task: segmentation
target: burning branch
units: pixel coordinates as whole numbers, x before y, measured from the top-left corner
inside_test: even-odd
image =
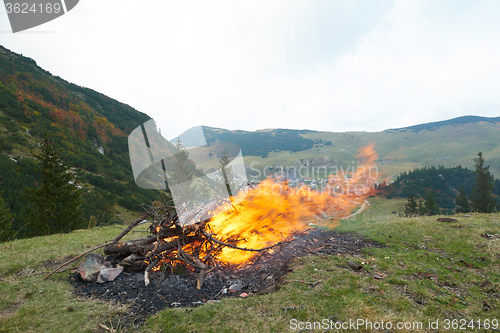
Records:
[[[213,237],[209,234],[204,231],[202,231],[204,235],[204,236],[218,244],[224,246],[234,249],[245,251],[255,252],[259,252],[268,250],[274,248],[283,244],[285,244],[289,243],[289,241],[281,242],[279,242],[275,244],[274,245],[259,249],[243,248],[239,247],[220,241]]]

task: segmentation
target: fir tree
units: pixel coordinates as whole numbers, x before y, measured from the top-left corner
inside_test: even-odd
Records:
[[[472,195],[472,206],[473,210],[482,213],[489,213],[495,210],[495,199],[492,192],[494,185],[493,178],[489,171],[489,166],[485,166],[485,161],[483,157],[481,152],[479,152],[478,157],[474,159],[476,169],[475,172],[476,179]]]
[[[14,234],[14,230],[11,230],[11,226],[13,221],[13,217],[8,208],[4,203],[3,199],[1,196],[1,192],[0,195],[0,242],[6,241],[10,239]]]
[[[81,196],[81,191],[76,184],[74,174],[70,172],[70,167],[64,163],[60,152],[56,147],[54,142],[49,135],[46,135],[44,141],[40,143],[41,153],[35,156],[41,163],[41,183],[39,187],[27,190],[27,198],[31,205],[27,207],[29,214],[28,220],[29,236],[36,236],[67,232],[84,227],[84,221],[82,215],[81,205],[82,201]]]
[[[456,204],[455,213],[469,213],[470,211],[470,203],[468,198],[467,197],[463,188],[461,188],[455,202]]]
[[[436,215],[439,213],[439,206],[438,206],[434,197],[432,191],[429,191],[426,199],[425,206],[426,211],[429,216]]]
[[[418,207],[417,206],[417,202],[411,193],[408,197],[408,200],[405,206],[405,210],[404,212],[406,217],[410,217],[418,215],[417,214]]]
[[[178,137],[175,147],[177,149],[177,153],[173,155],[169,161],[168,165],[170,169],[169,176],[168,186],[170,189],[172,197],[179,203],[189,201],[193,203],[195,188],[192,181],[194,176],[194,168],[189,159],[189,153],[187,149],[183,147],[181,140]]]
[[[192,180],[194,175],[193,168],[189,160],[189,153],[187,149],[183,147],[181,140],[178,138],[175,146],[177,153],[173,155],[171,160],[170,167],[171,171],[169,175],[175,185],[181,184]]]

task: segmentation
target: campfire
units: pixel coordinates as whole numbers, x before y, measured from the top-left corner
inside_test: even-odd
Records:
[[[127,228],[122,234],[128,232],[146,218],[151,218],[150,234],[145,238],[122,242],[115,242],[104,247],[104,253],[121,259],[125,258],[124,262],[144,269],[144,281],[148,286],[150,273],[163,269],[174,271],[180,266],[197,270],[197,288],[202,289],[207,274],[218,268],[224,267],[239,268],[252,262],[263,251],[271,252],[281,245],[291,240],[295,235],[307,232],[311,225],[321,222],[329,227],[337,226],[339,220],[350,215],[352,210],[362,205],[373,190],[375,178],[367,174],[377,157],[372,145],[360,150],[357,158],[362,162],[355,171],[348,174],[339,174],[330,177],[326,186],[320,191],[311,189],[307,186],[291,187],[286,179],[268,179],[253,187],[249,186],[234,197],[226,198],[215,198],[207,204],[183,211],[180,216],[165,197],[162,203],[156,202],[146,208],[147,213]]]
[[[335,227],[341,219],[351,216],[354,209],[361,207],[355,214],[359,213],[366,205],[366,198],[372,194],[377,179],[370,174],[374,161],[378,158],[372,145],[360,149],[358,156],[358,168],[348,173],[332,175],[325,186],[320,190],[315,190],[305,185],[291,187],[287,179],[267,179],[256,186],[248,186],[240,191],[233,197],[226,198],[216,197],[204,205],[179,211],[173,205],[165,196],[161,202],[155,202],[149,206],[144,206],[146,213],[123,230],[113,241],[99,246],[73,259],[73,260],[104,246],[104,253],[113,264],[120,263],[119,271],[113,271],[109,266],[105,268],[114,276],[121,272],[122,267],[144,272],[144,282],[147,287],[150,283],[150,273],[157,271],[190,271],[196,274],[196,288],[201,290],[209,273],[213,271],[242,270],[259,260],[264,255],[268,256],[283,248],[298,235],[306,234],[316,225],[320,224],[329,228]],[[147,236],[143,238],[120,242],[124,236],[146,219],[151,223]]]

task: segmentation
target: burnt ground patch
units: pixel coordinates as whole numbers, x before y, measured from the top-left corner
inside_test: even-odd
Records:
[[[288,263],[297,256],[325,254],[334,255],[358,255],[366,247],[383,247],[383,245],[354,234],[341,234],[334,232],[316,230],[297,236],[289,242],[255,257],[252,263],[242,268],[221,267],[208,274],[204,285],[201,290],[196,289],[196,272],[186,270],[173,274],[169,271],[160,271],[150,274],[150,284],[145,286],[143,272],[123,271],[114,281],[101,284],[83,281],[77,272],[72,276],[71,281],[75,288],[74,295],[81,297],[95,298],[116,303],[120,303],[128,306],[128,313],[124,319],[128,324],[139,325],[151,314],[155,313],[166,307],[192,307],[229,297],[240,297],[241,293],[254,294],[268,293],[279,289],[281,278],[287,273],[291,271],[288,267]],[[228,290],[231,285],[238,285],[242,288],[234,293]]]

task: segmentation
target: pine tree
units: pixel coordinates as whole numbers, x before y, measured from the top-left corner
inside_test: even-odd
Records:
[[[175,147],[177,149],[177,153],[173,155],[169,161],[168,165],[170,169],[168,182],[168,186],[175,201],[179,203],[184,203],[189,201],[193,204],[195,186],[192,181],[194,176],[194,168],[189,159],[189,153],[187,149],[183,147],[181,140],[178,137]]]
[[[10,239],[14,234],[14,230],[11,230],[11,226],[13,221],[13,217],[8,208],[5,204],[2,197],[0,192],[0,242],[6,241]]]
[[[476,169],[475,174],[476,178],[472,196],[472,206],[473,210],[482,213],[488,213],[494,211],[495,207],[495,199],[492,192],[494,185],[493,178],[489,171],[489,166],[485,166],[485,161],[483,157],[481,152],[479,152],[478,157],[474,159]]]
[[[229,156],[226,150],[224,150],[222,156],[219,161],[219,170],[221,183],[221,187],[220,192],[224,194],[228,194],[230,198],[235,194],[232,189],[235,185],[235,175],[232,170],[232,166],[229,166],[230,160]]]
[[[177,149],[177,153],[172,156],[172,159],[169,164],[171,171],[169,175],[175,185],[176,185],[191,181],[194,175],[193,168],[189,160],[189,153],[187,149],[183,147],[181,140],[178,137],[175,147]]]
[[[416,216],[417,214],[418,207],[417,206],[417,202],[411,193],[408,197],[408,200],[405,206],[405,216],[408,217]]]
[[[455,202],[456,204],[455,213],[469,213],[470,211],[470,205],[469,200],[467,197],[463,188],[461,188]]]
[[[425,206],[426,211],[429,216],[436,215],[438,214],[440,209],[436,202],[436,201],[433,195],[432,191],[429,191],[426,199]]]
[[[36,236],[67,232],[84,227],[85,225],[82,215],[81,205],[82,201],[81,196],[81,191],[76,184],[75,178],[74,174],[70,172],[70,167],[64,163],[60,152],[56,147],[54,142],[49,135],[46,135],[44,141],[40,143],[41,153],[35,156],[41,163],[41,183],[39,187],[27,190],[27,199],[32,204],[27,207],[29,214],[28,220],[29,236]]]

